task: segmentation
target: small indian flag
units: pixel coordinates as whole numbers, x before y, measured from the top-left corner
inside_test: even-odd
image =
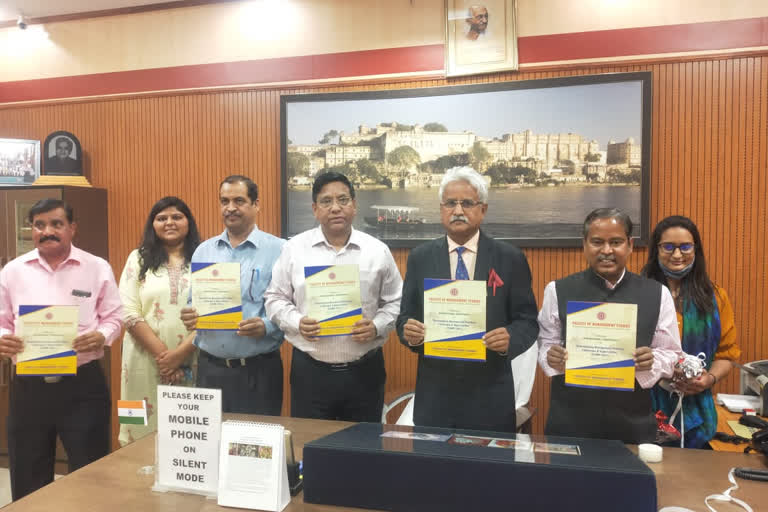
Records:
[[[124,424],[147,425],[146,403],[145,400],[136,401],[118,400],[118,409],[119,423]]]

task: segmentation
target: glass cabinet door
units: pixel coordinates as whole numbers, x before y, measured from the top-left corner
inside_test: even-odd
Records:
[[[28,218],[29,211],[37,200],[18,200],[14,202],[15,210],[15,224],[14,228],[15,234],[15,245],[16,249],[14,257],[20,256],[34,249],[34,243],[32,237],[32,228]]]

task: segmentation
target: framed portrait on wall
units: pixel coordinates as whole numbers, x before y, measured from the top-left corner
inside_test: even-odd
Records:
[[[445,66],[447,76],[456,76],[518,69],[516,21],[516,0],[446,0],[446,33]]]
[[[57,131],[48,135],[44,144],[44,159],[43,174],[47,176],[77,176],[82,175],[83,163],[81,144],[79,140],[74,134],[64,131]]]
[[[0,138],[0,185],[31,185],[39,177],[40,171],[40,142],[35,140]]]

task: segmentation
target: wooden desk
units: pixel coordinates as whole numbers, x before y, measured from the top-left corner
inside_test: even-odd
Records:
[[[735,435],[733,431],[727,423],[729,421],[738,421],[741,416],[741,413],[734,413],[729,411],[724,407],[716,403],[716,409],[718,417],[717,431],[726,433],[730,435]],[[727,443],[722,441],[712,440],[709,443],[713,450],[720,451],[734,452],[743,453],[744,448],[749,445],[745,443],[739,444]],[[768,420],[768,418],[762,418]]]
[[[35,511],[79,512],[86,510],[117,512],[141,510],[145,511],[224,512],[230,509],[217,506],[215,501],[200,496],[180,493],[154,493],[150,489],[154,481],[154,475],[138,475],[139,468],[154,463],[154,435],[150,435],[109,455],[98,461],[60,479],[15,503],[4,508],[2,512]],[[703,501],[707,495],[721,492],[728,488],[727,470],[735,466],[766,468],[766,459],[761,456],[672,448],[664,448],[664,462],[650,465],[657,476],[659,506],[684,506],[696,511],[706,511]],[[304,443],[344,428],[351,423],[276,417],[258,416],[226,415],[235,418],[280,423],[293,432],[297,458],[302,456]],[[757,512],[765,499],[766,483],[738,480],[740,487],[732,496],[748,501]],[[300,493],[285,510],[289,512],[343,512],[357,509],[305,504]],[[727,504],[716,504],[718,512],[726,512],[740,510]],[[511,504],[515,498],[510,485],[509,494]],[[542,484],[542,490],[551,489],[551,484]]]

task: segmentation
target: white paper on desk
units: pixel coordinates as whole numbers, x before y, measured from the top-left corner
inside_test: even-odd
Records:
[[[726,394],[718,393],[717,396],[717,402],[727,408],[729,411],[737,413],[742,413],[744,409],[752,409],[759,410],[761,406],[760,397],[747,395]]]
[[[288,486],[284,434],[283,425],[240,421],[226,421],[222,423],[218,487],[218,505],[280,512],[290,502],[290,491]]]

